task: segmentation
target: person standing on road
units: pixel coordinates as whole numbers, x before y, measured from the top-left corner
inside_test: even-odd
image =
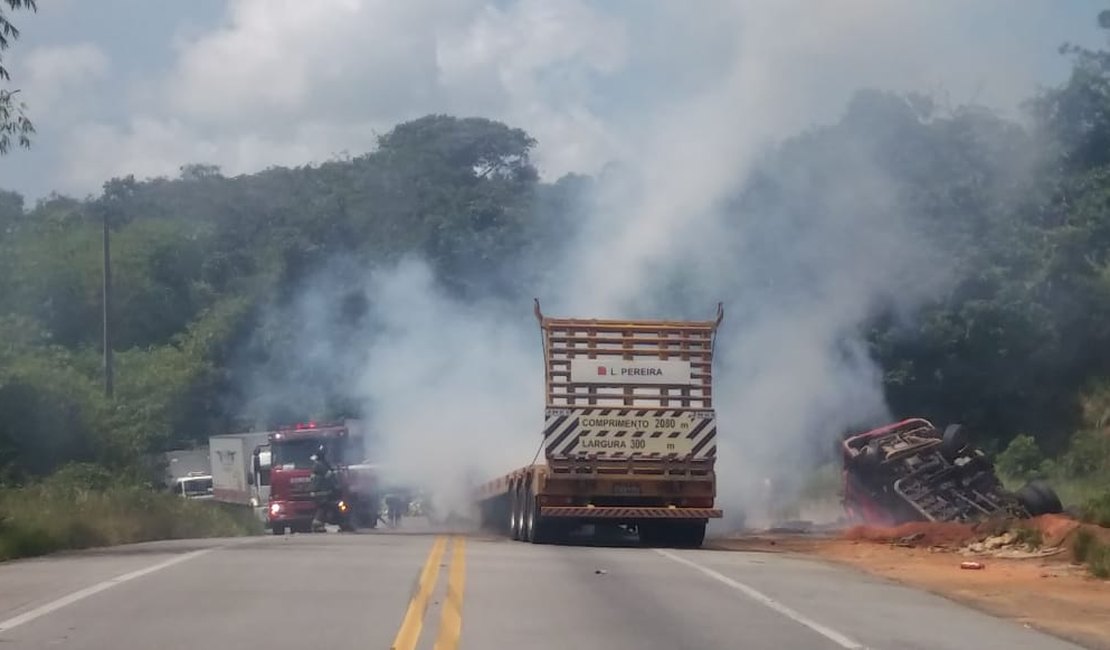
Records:
[[[325,445],[321,444],[312,458],[313,462],[312,475],[312,488],[316,503],[316,509],[312,524],[313,532],[324,532],[327,512],[336,489],[334,470],[327,459]]]
[[[387,496],[386,502],[389,522],[390,526],[394,528],[398,527],[402,516],[403,510],[407,505],[400,495],[394,493]]]

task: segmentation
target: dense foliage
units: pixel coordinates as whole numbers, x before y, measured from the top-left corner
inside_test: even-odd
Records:
[[[27,148],[30,144],[30,137],[34,132],[33,125],[25,113],[25,106],[18,99],[18,90],[0,86],[0,155],[6,154],[14,143]],[[35,0],[1,0],[0,5],[0,82],[10,82],[10,74],[4,64],[2,55],[19,36],[20,32],[11,21],[7,12],[22,9],[37,10]],[[3,5],[8,5],[6,10]]]
[[[271,170],[230,179],[209,165],[189,165],[177,179],[113,179],[98,197],[82,201],[52,195],[27,211],[19,194],[0,192],[0,470],[11,479],[43,474],[68,461],[92,461],[127,467],[148,452],[204,440],[212,433],[256,423],[244,421],[248,372],[260,367],[279,376],[314,370],[289,346],[301,324],[274,317],[275,307],[296,300],[313,273],[342,259],[363,270],[416,254],[430,261],[446,286],[459,295],[517,292],[526,274],[505,272],[514,259],[541,260],[557,251],[541,245],[557,222],[574,211],[573,202],[588,181],[568,177],[554,184],[541,184],[528,156],[535,142],[523,132],[488,120],[430,116],[401,125],[380,138],[372,154],[309,168]],[[106,217],[111,225],[116,386],[114,400],[104,398],[101,380],[101,222]],[[335,321],[363,326],[367,308],[360,293],[332,286],[341,298]],[[332,391],[335,403],[323,404],[324,416],[348,410],[340,391]],[[304,377],[318,389],[342,377]],[[318,413],[269,414],[279,419],[322,415]]]
[[[389,264],[413,253],[425,258],[447,290],[461,297],[492,294],[520,297],[571,236],[594,181],[578,176],[542,183],[528,155],[535,143],[527,133],[489,120],[432,115],[399,125],[365,155],[314,166],[228,178],[212,165],[189,165],[174,179],[115,178],[93,199],[49,197],[28,208],[18,194],[0,191],[0,479],[20,480],[77,460],[131,467],[143,454],[202,440],[210,433],[243,426],[249,400],[243,369],[263,367],[276,376],[303,371],[284,348],[295,325],[268,317],[271,307],[296,300],[317,269],[341,259],[360,269]],[[876,258],[926,266],[941,288],[906,308],[894,297],[862,325],[895,412],[968,423],[986,445],[999,452],[1016,439],[1003,464],[1021,475],[1044,471],[1046,455],[1076,474],[1107,471],[1110,358],[1110,54],[1070,49],[1075,69],[1065,83],[1030,100],[1028,124],[1015,123],[977,106],[941,111],[924,97],[859,92],[839,121],[783,142],[730,205],[739,211],[751,206],[803,229],[822,212],[844,205],[844,153],[865,158],[889,180],[876,211],[894,209],[921,249]],[[114,400],[104,398],[100,381],[100,223],[106,217],[111,225],[114,255],[117,386]],[[333,414],[346,410],[341,380],[318,373],[305,381],[334,388],[318,413],[281,413],[281,418]],[[333,318],[352,327],[367,327],[365,297],[354,290],[339,302]]]

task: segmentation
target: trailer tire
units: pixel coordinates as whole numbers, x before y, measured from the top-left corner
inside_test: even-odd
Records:
[[[536,543],[536,510],[535,498],[531,489],[526,489],[524,511],[522,519],[522,540],[532,543]]]
[[[674,528],[672,537],[675,545],[681,548],[699,548],[703,545],[706,531],[707,522],[702,521],[695,523],[690,523],[676,524]]]
[[[637,525],[637,529],[639,536],[640,543],[645,546],[656,546],[661,544],[664,539],[664,529],[656,522],[645,522]]]
[[[540,514],[540,508],[534,495],[529,490],[528,509],[528,532],[527,541],[534,544],[547,544],[552,542],[559,536],[555,526],[551,518],[545,517]]]
[[[521,533],[522,507],[519,488],[514,487],[511,493],[510,504],[510,523],[509,527],[511,540],[521,540]]]

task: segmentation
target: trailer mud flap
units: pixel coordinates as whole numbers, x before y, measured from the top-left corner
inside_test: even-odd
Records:
[[[678,508],[656,507],[593,507],[571,506],[541,506],[540,515],[544,517],[563,518],[631,519],[705,519],[722,517],[722,510],[710,508]]]

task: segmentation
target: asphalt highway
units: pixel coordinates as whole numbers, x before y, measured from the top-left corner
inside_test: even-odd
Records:
[[[1077,646],[934,596],[815,561],[781,555],[706,550],[692,551],[622,547],[530,545],[491,537],[403,531],[150,543],[0,564],[0,650],[55,648],[79,650],[195,650],[309,648],[333,650],[366,648],[652,650],[732,648],[782,650],[857,648],[920,650],[1060,650]]]

